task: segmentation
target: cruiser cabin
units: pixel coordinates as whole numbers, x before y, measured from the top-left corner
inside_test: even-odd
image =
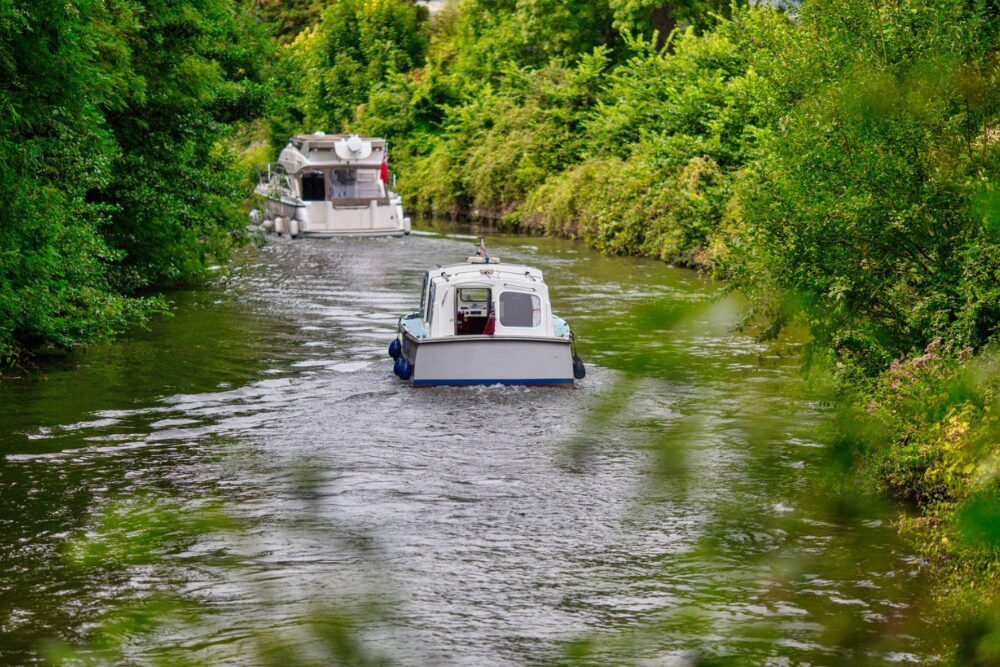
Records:
[[[255,193],[262,203],[265,229],[294,236],[376,236],[409,234],[411,221],[403,213],[401,197],[390,190],[387,144],[384,139],[361,137],[357,135],[315,133],[294,136],[280,154],[277,162],[258,165]]]

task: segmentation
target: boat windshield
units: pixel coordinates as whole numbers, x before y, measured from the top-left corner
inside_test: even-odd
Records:
[[[429,271],[425,271],[423,275],[423,281],[421,291],[421,295],[420,312],[424,321],[428,321],[429,319],[427,304],[428,298]]]
[[[478,303],[487,302],[489,299],[489,294],[490,290],[487,288],[463,288],[458,290],[459,296],[459,300],[464,303]]]
[[[435,307],[436,283],[431,280],[428,299],[426,320],[429,328],[432,323],[434,315]]]

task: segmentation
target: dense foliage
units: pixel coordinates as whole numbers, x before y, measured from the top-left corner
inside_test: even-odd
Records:
[[[268,44],[251,17],[231,0],[187,0],[171,3],[87,0],[60,2],[36,0],[0,4],[0,216],[0,366],[21,350],[45,344],[68,346],[105,337],[161,306],[158,300],[132,297],[136,289],[176,282],[198,272],[212,257],[223,258],[241,224],[234,175],[228,168],[227,148],[219,142],[230,123],[262,113],[264,97],[260,65]]]
[[[285,57],[279,87],[285,93],[278,102],[283,112],[273,116],[271,130],[276,146],[282,145],[289,135],[301,131],[340,130],[348,125],[372,91],[423,64],[427,38],[427,9],[401,0],[341,0],[326,7],[317,23],[301,32],[284,51]]]
[[[128,321],[138,308],[110,288],[106,266],[120,257],[98,233],[107,220],[106,211],[85,201],[87,191],[107,185],[115,147],[89,89],[92,79],[103,80],[95,57],[96,45],[103,40],[100,7],[92,3],[81,4],[75,17],[64,12],[64,2],[38,2],[25,9],[8,4],[0,6],[0,40],[3,56],[0,63],[0,209],[0,361],[6,361],[22,345],[34,345],[50,341],[65,344],[93,338]],[[98,94],[117,94],[115,79],[103,84]]]
[[[880,375],[872,390],[860,392],[853,402],[845,401],[845,419],[840,420],[832,453],[836,461],[855,473],[859,470],[879,491],[920,508],[921,513],[900,516],[899,526],[935,570],[939,584],[934,593],[940,604],[932,612],[947,622],[955,648],[955,665],[995,665],[1000,658],[1000,483],[1000,424],[996,418],[997,391],[1000,386],[1000,358],[994,348],[974,357],[972,348],[957,350],[937,338],[918,354],[896,361]]]
[[[256,12],[262,22],[270,27],[272,34],[279,43],[286,44],[292,41],[301,31],[315,23],[321,14],[325,3],[320,0],[253,0]]]
[[[763,295],[770,286],[797,294],[819,348],[836,351],[840,361],[866,376],[877,373],[899,354],[918,350],[939,335],[959,347],[978,346],[994,337],[1000,324],[1000,293],[997,288],[1000,252],[994,187],[1000,171],[1000,149],[995,134],[1000,115],[1000,69],[997,57],[997,22],[988,3],[950,2],[903,2],[874,12],[865,4],[815,2],[803,5],[797,29],[803,48],[797,48],[777,84],[786,89],[807,87],[801,100],[785,112],[780,127],[768,134],[755,160],[753,173],[740,181],[735,278],[751,295]]]

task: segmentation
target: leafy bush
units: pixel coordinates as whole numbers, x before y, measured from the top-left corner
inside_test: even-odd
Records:
[[[802,6],[800,30],[808,37],[789,55],[800,71],[816,72],[814,88],[789,110],[777,131],[770,133],[738,188],[740,218],[734,276],[741,287],[754,295],[764,283],[800,294],[812,306],[799,314],[809,323],[820,349],[834,349],[842,362],[869,376],[878,372],[900,353],[914,351],[938,335],[960,346],[981,344],[994,334],[1000,321],[996,307],[1000,232],[974,203],[992,188],[998,173],[1000,147],[991,135],[1000,118],[1000,68],[989,50],[994,30],[985,6],[958,2],[932,3],[902,2],[874,14],[869,3],[812,3]],[[773,317],[783,317],[779,305],[771,304]],[[800,86],[799,81],[777,82],[777,86]]]
[[[552,179],[533,193],[520,212],[525,223],[551,234],[581,238],[602,251],[621,254],[637,253],[687,265],[707,267],[711,264],[710,241],[727,199],[728,182],[715,163],[706,158],[696,157],[675,172],[665,172],[655,165],[637,158],[626,161],[615,158],[585,162]]]
[[[407,72],[422,64],[427,40],[425,8],[407,0],[342,0],[327,6],[317,24],[302,31],[286,49],[287,68],[282,71],[281,87],[287,92],[282,101],[289,107],[279,114],[276,140],[281,144],[294,132],[322,130],[334,133],[346,129],[354,118],[358,107],[365,102],[372,88],[400,73]]]
[[[588,150],[599,155],[547,180],[545,186],[533,191],[521,210],[527,225],[580,237],[606,252],[641,254],[674,262],[709,267],[719,253],[719,231],[731,194],[731,175],[750,158],[760,128],[768,127],[768,88],[757,81],[752,64],[761,56],[763,40],[753,41],[743,33],[761,34],[768,39],[790,27],[779,14],[750,10],[722,23],[711,33],[699,37],[689,30],[668,43],[673,50],[658,48],[653,41],[632,37],[625,40],[632,55],[609,74],[584,122]]]
[[[256,0],[255,4],[262,22],[272,27],[273,33],[281,44],[290,43],[304,29],[310,26],[318,20],[322,12],[323,4],[320,0]]]
[[[25,349],[48,344],[65,347],[106,337],[164,307],[160,299],[132,297],[134,289],[176,282],[197,273],[210,260],[223,259],[242,225],[235,177],[219,139],[232,123],[263,111],[266,41],[252,19],[231,0],[189,0],[165,4],[130,1],[111,3],[77,0],[68,4],[44,1],[9,3],[0,8],[0,109],[0,212],[4,220],[0,233],[0,366]]]
[[[623,32],[642,31],[657,31],[661,37],[666,37],[674,28],[698,25],[711,24],[712,12],[723,12],[730,7],[730,3],[714,0],[682,0],[666,3],[661,0],[609,0],[614,13],[614,25]]]
[[[401,188],[415,206],[438,212],[466,212],[470,210],[483,217],[498,218],[509,212],[549,175],[573,163],[582,147],[583,135],[579,130],[607,64],[607,51],[599,48],[579,59],[573,67],[552,64],[541,70],[510,70],[499,89],[488,86],[464,104],[446,109],[443,123],[448,130],[447,135],[438,139],[430,155],[410,167]]]
[[[1000,537],[997,532],[997,502],[1000,492],[1000,423],[997,419],[997,389],[1000,385],[1000,358],[994,348],[973,358],[971,349],[956,350],[936,339],[920,353],[894,362],[878,378],[866,399],[865,419],[877,423],[883,437],[873,442],[869,456],[870,473],[877,487],[895,497],[916,503],[920,516],[900,516],[900,526],[922,553],[935,565],[943,614],[956,641],[955,664],[993,664],[1000,644],[997,640],[1000,623]]]

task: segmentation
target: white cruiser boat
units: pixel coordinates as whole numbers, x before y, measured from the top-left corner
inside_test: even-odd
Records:
[[[585,365],[575,353],[572,333],[566,321],[551,313],[549,293],[541,271],[524,265],[504,264],[489,255],[481,242],[479,252],[465,263],[429,270],[424,273],[420,312],[401,317],[398,324],[398,336],[390,343],[389,354],[395,359],[394,373],[413,386],[514,385],[552,385],[573,387],[575,380],[585,377]]]
[[[319,132],[294,136],[281,152],[277,162],[258,165],[255,193],[259,198],[260,208],[250,215],[267,230],[296,237],[373,236],[401,236],[410,232],[410,219],[404,216],[401,197],[389,189],[389,179],[386,141],[379,138],[367,138],[356,135],[329,135]]]

